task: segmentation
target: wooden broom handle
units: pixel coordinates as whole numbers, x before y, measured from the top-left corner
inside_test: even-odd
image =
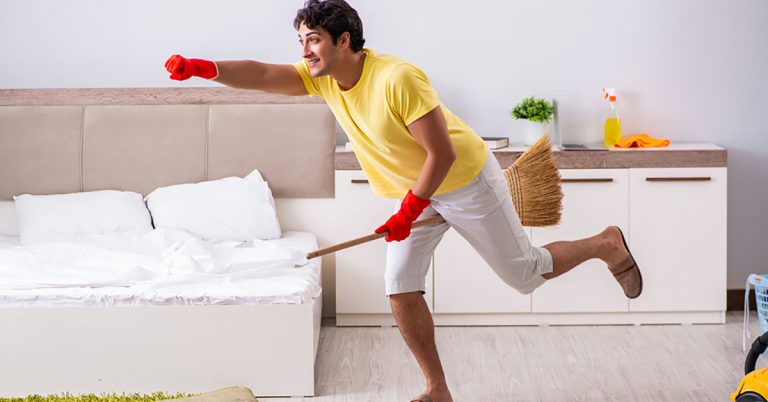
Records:
[[[377,239],[387,236],[390,232],[387,231],[376,234],[376,233],[354,239],[308,253],[306,259],[311,259],[328,254]],[[444,218],[440,215],[436,215],[425,219],[414,222],[412,228],[438,223],[445,222]]]

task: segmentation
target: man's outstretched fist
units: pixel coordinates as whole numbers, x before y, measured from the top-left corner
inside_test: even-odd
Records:
[[[171,72],[170,78],[174,80],[186,80],[193,76],[196,76],[207,79],[211,79],[218,76],[218,72],[216,64],[212,61],[200,59],[188,59],[178,55],[173,55],[165,62],[165,67],[170,74]]]

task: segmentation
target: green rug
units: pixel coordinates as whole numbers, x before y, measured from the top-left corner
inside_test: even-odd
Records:
[[[0,398],[0,402],[152,402],[160,400],[173,399],[192,396],[192,394],[178,394],[172,395],[161,392],[157,392],[149,395],[143,394],[130,394],[126,395],[106,394],[97,395],[93,394],[81,395],[71,395],[67,394],[59,395],[51,395],[47,396],[33,395],[22,398]]]

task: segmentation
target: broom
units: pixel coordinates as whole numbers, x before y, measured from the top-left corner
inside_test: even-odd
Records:
[[[515,208],[523,226],[539,227],[556,225],[560,221],[562,209],[562,200],[563,194],[560,187],[560,177],[551,147],[549,135],[545,135],[528,149],[511,165],[503,171]],[[308,253],[307,259],[314,258],[387,236],[388,232],[371,234]],[[413,223],[412,228],[444,222],[444,217],[437,215]]]
[[[503,171],[516,210],[523,226],[536,227],[552,226],[558,224],[561,218],[563,193],[560,186],[561,178],[555,162],[551,147],[549,135],[545,135],[524,152],[515,162]]]

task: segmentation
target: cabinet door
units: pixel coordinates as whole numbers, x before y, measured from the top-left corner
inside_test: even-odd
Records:
[[[577,240],[592,236],[602,231],[605,227],[613,225],[620,227],[628,236],[628,169],[570,169],[561,171],[562,181],[562,189],[564,193],[562,219],[560,225],[549,228],[532,228],[532,241],[535,246],[542,246],[552,242]],[[628,312],[628,301],[620,287],[608,270],[604,262],[598,259],[592,259],[583,263],[557,278],[548,281],[532,293],[532,311],[537,313],[572,312]]]
[[[630,311],[724,311],[726,306],[727,270],[726,252],[727,242],[727,221],[726,217],[727,191],[726,168],[666,168],[662,169],[630,169],[630,234],[633,254],[642,272],[644,283],[643,294],[630,302]]]
[[[434,261],[434,309],[436,313],[497,313],[530,312],[530,295],[522,295],[504,283],[475,251],[470,244],[454,230],[450,229],[445,234],[443,239],[436,249]]]
[[[386,255],[386,243],[383,238],[336,252],[336,310],[338,314],[391,313],[389,302],[385,295],[384,275]],[[380,198],[373,193],[362,171],[336,171],[336,193],[337,213],[339,217],[332,242],[335,243],[370,234],[392,214],[397,206],[396,200]],[[427,276],[427,287],[425,297],[431,309],[432,305],[431,284],[431,269]]]

